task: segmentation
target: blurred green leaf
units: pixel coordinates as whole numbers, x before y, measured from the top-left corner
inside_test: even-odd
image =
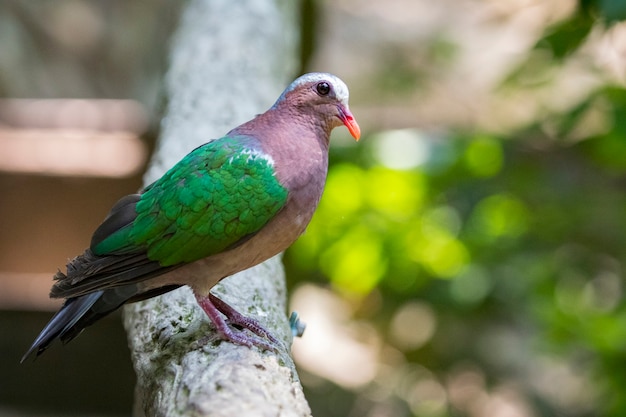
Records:
[[[357,147],[332,149],[327,187],[316,216],[306,233],[284,257],[290,276],[306,281],[329,282],[353,306],[355,314],[375,324],[381,337],[381,372],[369,387],[354,391],[352,401],[359,404],[385,404],[381,415],[429,415],[463,417],[481,414],[458,398],[467,391],[476,399],[505,401],[530,415],[581,417],[626,415],[626,401],[621,393],[626,382],[626,284],[623,280],[626,260],[626,91],[622,86],[601,85],[582,93],[575,103],[538,113],[520,130],[492,133],[464,130],[432,135],[415,128],[391,130],[364,137]],[[592,31],[624,18],[626,1],[583,0],[570,17],[550,28],[501,86],[508,92],[530,89],[538,92],[556,82],[568,57],[577,52]],[[380,86],[387,95],[423,87],[426,72],[396,50],[388,52],[391,58]],[[429,51],[444,64],[455,59],[455,51],[444,42]],[[423,398],[433,397],[432,407],[415,399],[415,387],[427,387]],[[506,384],[501,381],[514,381],[516,398],[500,396]],[[351,411],[355,415],[368,415],[367,407]]]
[[[607,23],[612,24],[626,19],[626,0],[599,0],[598,7],[601,15]]]
[[[500,143],[497,139],[484,136],[472,140],[469,144],[465,152],[465,163],[469,171],[479,177],[489,177],[497,174],[502,168],[504,162],[502,148]]]
[[[549,50],[554,58],[559,59],[563,59],[579,48],[587,37],[594,25],[594,19],[585,11],[579,11],[570,18],[548,29],[548,32],[536,43],[535,48]]]

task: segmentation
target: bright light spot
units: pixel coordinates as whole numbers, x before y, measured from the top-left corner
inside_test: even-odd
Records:
[[[422,215],[422,222],[426,228],[428,224],[434,225],[436,227],[445,229],[451,234],[456,236],[459,232],[462,226],[462,220],[457,210],[452,207],[444,205],[435,207],[428,210]]]
[[[450,232],[438,225],[423,221],[419,221],[406,236],[406,244],[410,258],[419,263],[427,270],[434,275],[443,278],[450,278],[455,276],[460,273],[470,260],[470,255],[464,244],[453,236]]]
[[[447,390],[451,405],[461,411],[460,415],[466,415],[470,417],[531,417],[535,416],[530,404],[521,388],[515,385],[506,383],[497,385],[491,390],[487,388],[486,379],[482,370],[466,363],[462,368],[455,371],[448,377]]]
[[[444,278],[452,277],[458,274],[469,260],[469,255],[464,245],[459,241],[442,233],[440,234],[432,234],[429,238],[429,242],[424,246],[420,256],[423,265],[435,275]]]
[[[134,134],[126,132],[103,132],[70,130],[16,129],[0,129],[0,171],[44,174],[52,175],[120,177],[131,175],[140,169],[146,157],[146,150],[142,141]]]
[[[528,227],[529,217],[528,211],[525,205],[518,199],[512,196],[503,194],[496,194],[488,197],[482,200],[476,207],[469,222],[473,234],[483,239],[490,240],[504,236],[516,237],[524,233]]]
[[[480,404],[484,404],[488,398],[488,394],[485,389],[485,376],[481,370],[471,365],[469,366],[465,365],[461,368],[454,370],[448,378],[447,389],[451,404],[456,408],[463,411],[468,415],[473,416],[470,411],[478,409]]]
[[[412,217],[417,210],[422,206],[426,191],[427,182],[422,175],[416,172],[398,171],[377,167],[368,171],[367,188],[367,196],[369,204],[375,209],[385,214],[397,217],[401,217],[405,218]]]
[[[66,99],[7,99],[0,102],[0,170],[5,171],[52,175],[64,175],[122,177],[134,174],[141,168],[146,157],[146,148],[138,136],[147,129],[148,118],[141,104],[132,100]]]
[[[414,129],[403,129],[383,132],[371,139],[375,145],[376,158],[384,165],[390,168],[404,170],[414,168],[421,165],[427,161],[430,155],[430,147],[428,142],[420,132]]]
[[[363,185],[365,174],[363,170],[355,165],[349,164],[340,164],[332,167],[329,173],[323,197],[320,203],[319,211],[324,211],[326,216],[348,216],[362,207],[363,203]]]
[[[499,141],[486,137],[482,137],[473,140],[469,143],[465,153],[465,161],[466,165],[471,172],[478,177],[490,177],[496,175],[502,168],[504,161],[502,147]]]
[[[588,412],[593,409],[598,397],[597,384],[590,383],[593,379],[589,372],[583,364],[570,362],[563,358],[545,356],[536,358],[530,363],[528,368],[529,376],[528,381],[530,381],[535,391],[540,393],[551,403],[562,409],[564,415],[569,414],[573,415],[579,412]]]
[[[583,299],[585,304],[595,311],[607,313],[615,309],[619,304],[623,296],[623,285],[621,277],[615,273],[606,271],[600,274],[586,284],[583,291]]]
[[[517,387],[502,386],[489,396],[485,403],[481,405],[481,409],[478,415],[482,417],[534,417],[535,415],[528,402],[519,391]]]
[[[433,378],[424,378],[416,383],[409,398],[409,405],[415,416],[422,416],[426,417],[431,416],[442,416],[446,410],[447,406],[447,395],[442,385]]]
[[[375,287],[386,271],[387,263],[380,238],[378,234],[366,227],[358,225],[345,234],[322,254],[320,261],[323,272],[330,277],[331,282],[340,290],[358,294],[367,294]]]
[[[390,327],[390,334],[396,346],[403,350],[413,350],[422,346],[430,340],[436,329],[436,316],[433,310],[428,304],[417,302],[408,302],[400,307],[395,314],[392,319]]]
[[[483,268],[477,265],[468,265],[463,270],[450,284],[450,291],[453,298],[458,302],[464,304],[474,304],[482,301],[489,292],[491,288],[491,281],[487,271]]]
[[[299,312],[307,327],[303,337],[294,340],[293,353],[297,364],[309,372],[329,380],[345,388],[351,388],[365,385],[373,380],[378,370],[377,356],[381,341],[373,329],[365,324],[349,323],[350,307],[332,292],[310,285],[305,285],[296,289],[292,297],[291,309]]]
[[[96,99],[0,99],[0,119],[3,124],[16,128],[64,129],[106,131],[112,132],[119,131],[127,131],[140,134],[146,130],[148,125],[148,116],[140,103],[132,100]]]

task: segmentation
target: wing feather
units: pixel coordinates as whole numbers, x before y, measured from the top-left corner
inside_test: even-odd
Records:
[[[119,200],[93,235],[90,248],[67,264],[67,274],[59,272],[55,275],[56,282],[51,291],[51,297],[74,297],[100,290],[138,282],[157,276],[188,263],[229,249],[249,239],[280,211],[286,202],[288,193],[276,178],[272,159],[262,152],[257,141],[250,137],[239,136],[222,138],[195,149],[162,177],[139,194],[129,195]]]

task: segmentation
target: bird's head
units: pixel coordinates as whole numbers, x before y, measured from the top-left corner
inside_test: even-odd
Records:
[[[357,142],[360,137],[360,128],[349,108],[348,102],[349,92],[345,83],[337,77],[328,73],[309,73],[301,76],[291,83],[275,103],[274,108],[285,104],[307,114],[311,114],[329,123],[330,129],[344,124]]]

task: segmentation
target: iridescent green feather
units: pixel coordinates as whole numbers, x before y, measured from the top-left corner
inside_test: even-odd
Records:
[[[96,254],[145,250],[150,260],[157,260],[163,267],[194,261],[222,251],[262,228],[285,204],[288,192],[276,179],[272,161],[247,137],[225,137],[195,149],[162,177],[145,190],[135,208],[137,215],[132,224],[117,231],[106,238],[93,249]]]

